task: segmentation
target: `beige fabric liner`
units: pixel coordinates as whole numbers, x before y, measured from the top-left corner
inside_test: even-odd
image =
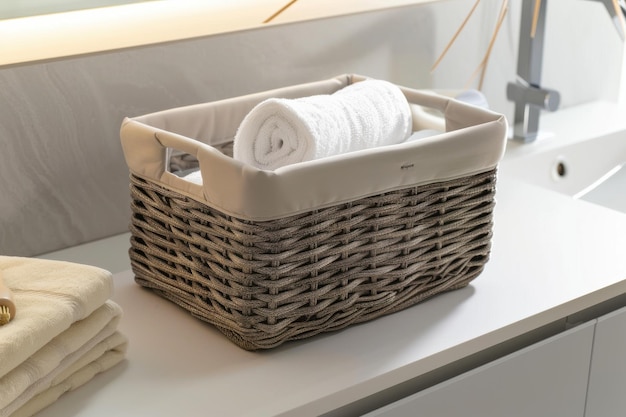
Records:
[[[441,95],[400,87],[413,108],[414,129],[432,128],[432,119],[424,110],[440,112],[444,119],[446,133],[408,143],[374,148],[291,165],[272,171],[261,170],[224,155],[214,147],[231,141],[244,116],[259,102],[270,97],[296,98],[317,94],[330,94],[365,77],[354,75],[343,75],[328,80],[293,86],[219,101],[178,108],[124,120],[120,134],[126,160],[131,172],[238,218],[258,221],[275,219],[398,189],[457,178],[493,169],[502,157],[505,149],[507,133],[507,121],[503,115],[469,105]],[[192,183],[167,171],[168,148],[188,153],[198,158],[203,180],[202,185]]]

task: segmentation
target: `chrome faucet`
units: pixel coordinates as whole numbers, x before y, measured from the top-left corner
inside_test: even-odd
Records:
[[[560,102],[560,94],[556,91],[541,86],[541,79],[547,0],[522,0],[522,9],[517,68],[517,81],[507,83],[507,98],[515,103],[513,130],[513,139],[524,142],[532,142],[539,136],[539,117],[542,110],[554,111],[558,109]],[[603,3],[609,12],[622,40],[626,37],[623,16],[626,16],[626,0],[595,0]]]
[[[541,79],[547,0],[538,1],[532,0],[523,0],[519,44],[517,68],[518,78],[516,82],[509,82],[507,86],[507,98],[515,103],[513,131],[513,139],[525,142],[532,142],[537,138],[539,131],[539,118],[541,110],[557,111],[560,101],[560,94],[556,91],[541,87]],[[538,6],[540,10],[534,10]]]

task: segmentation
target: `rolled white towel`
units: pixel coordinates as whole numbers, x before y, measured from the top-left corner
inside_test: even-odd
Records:
[[[411,110],[405,97],[398,87],[391,83],[380,80],[365,80],[346,87],[331,95],[320,95],[295,99],[286,99],[274,98],[263,101],[251,110],[241,123],[234,140],[234,158],[262,169],[271,170],[294,163],[385,145],[401,143],[411,134],[412,124]]]

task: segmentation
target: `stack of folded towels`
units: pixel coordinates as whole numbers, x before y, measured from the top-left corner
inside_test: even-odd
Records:
[[[0,327],[0,417],[30,416],[56,401],[61,395],[86,383],[97,374],[110,368],[124,359],[127,343],[126,338],[116,330],[122,313],[120,306],[109,299],[112,295],[113,283],[111,273],[96,267],[66,262],[27,258],[0,256],[0,271],[3,275],[4,283],[12,290],[16,308],[16,315],[12,321]]]

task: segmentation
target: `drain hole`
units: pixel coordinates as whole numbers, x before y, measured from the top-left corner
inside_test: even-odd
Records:
[[[558,176],[559,177],[565,177],[567,174],[567,168],[564,162],[558,162],[556,166],[556,173]]]

